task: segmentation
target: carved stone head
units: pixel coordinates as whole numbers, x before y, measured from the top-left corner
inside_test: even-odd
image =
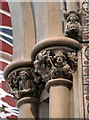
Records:
[[[67,23],[68,22],[70,21],[75,22],[75,21],[79,22],[80,17],[79,17],[78,13],[74,11],[70,11],[66,16]]]
[[[22,71],[19,73],[22,80],[24,83],[29,77],[29,73],[28,72],[23,70],[24,71]]]
[[[55,65],[58,66],[64,66],[65,61],[65,57],[62,52],[57,53],[54,57],[55,61]]]

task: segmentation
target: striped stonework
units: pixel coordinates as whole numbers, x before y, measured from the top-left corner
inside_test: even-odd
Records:
[[[2,118],[7,118],[5,119],[13,118],[17,118],[18,114],[18,109],[16,107],[16,102],[14,101],[13,96],[9,94],[6,87],[6,83],[3,77],[3,71],[6,66],[10,63],[11,63],[12,59],[13,51],[13,38],[12,29],[11,18],[10,11],[8,5],[8,3],[6,1],[2,0],[0,0],[0,120],[2,120]]]

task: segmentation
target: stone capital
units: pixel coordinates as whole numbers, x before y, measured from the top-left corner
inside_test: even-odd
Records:
[[[45,83],[41,81],[43,80],[41,78],[40,76],[39,81],[37,81],[38,76],[36,76],[36,74],[34,70],[34,64],[33,66],[32,62],[24,61],[18,61],[16,62],[17,61],[13,62],[9,65],[6,68],[4,72],[4,78],[5,78],[7,82],[8,92],[12,94],[13,96],[14,94],[15,99],[18,100],[25,97],[34,97],[38,98],[41,92],[44,87],[43,87]]]
[[[65,83],[70,83],[68,82],[64,82],[61,80],[66,79],[71,82],[72,85],[73,77],[73,73],[76,72],[78,64],[78,61],[77,52],[82,48],[79,42],[74,40],[74,39],[69,38],[65,37],[52,37],[54,38],[49,38],[42,41],[35,45],[32,51],[32,53],[31,55],[35,70],[35,73],[39,74],[46,83],[52,80],[59,79],[63,79],[58,81],[62,86],[62,82],[65,86]],[[69,89],[71,88],[70,86]]]

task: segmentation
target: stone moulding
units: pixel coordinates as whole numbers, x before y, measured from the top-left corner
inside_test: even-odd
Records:
[[[51,37],[46,39],[45,39],[40,42],[37,43],[33,48],[31,53],[31,57],[32,61],[34,61],[37,54],[42,50],[49,47],[59,46],[64,47],[64,46],[75,50],[78,51],[82,49],[82,46],[77,40],[66,37]]]
[[[57,78],[59,79],[53,79],[47,82],[46,87],[45,87],[48,92],[49,92],[50,86],[56,86],[54,85],[58,86],[56,85],[60,86],[61,86],[61,85],[66,87],[66,85],[68,89],[71,90],[72,84],[73,83],[69,80],[61,78]]]
[[[22,61],[18,60],[20,61],[13,61],[11,64],[7,65],[5,69],[4,70],[4,79],[7,80],[7,76],[13,71],[19,68],[26,67],[33,67],[33,66],[32,62],[28,61],[20,60]]]
[[[32,102],[37,103],[38,103],[38,99],[34,97],[27,97],[23,98],[18,101],[17,100],[17,105],[18,109],[22,104],[28,103],[32,103],[30,102],[34,103]]]

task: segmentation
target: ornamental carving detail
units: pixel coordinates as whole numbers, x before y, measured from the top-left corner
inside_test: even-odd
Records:
[[[81,19],[80,15],[81,11],[80,13],[73,11],[68,12],[70,13],[64,12],[67,14],[64,14],[66,21],[66,23],[64,31],[65,36],[72,38],[80,42],[82,41],[82,32]]]
[[[16,70],[14,71],[8,76],[7,83],[8,90],[10,94],[14,95],[15,99],[17,99],[17,100],[24,97],[39,97],[40,94],[43,89],[44,89],[45,83],[42,79],[41,77],[37,76],[35,72],[34,73],[34,69],[28,69],[30,68],[26,69],[28,68],[24,68],[22,69]]]
[[[72,83],[73,79],[73,74],[76,70],[78,65],[78,61],[77,54],[74,50],[71,50],[67,48],[57,47],[50,47],[46,49],[45,49],[38,53],[36,57],[34,63],[33,61],[33,66],[32,68],[28,67],[24,68],[26,67],[19,68],[11,72],[8,76],[7,81],[7,86],[10,94],[14,95],[15,99],[20,99],[24,97],[36,97],[38,98],[45,87],[46,82],[52,79],[61,78],[67,79],[71,81]]]
[[[73,79],[73,75],[72,75],[76,70],[78,65],[78,61],[77,54],[75,51],[70,51],[63,49],[65,50],[58,48],[60,47],[55,47],[53,48],[45,49],[41,51],[41,52],[37,54],[35,61],[34,60],[35,73],[39,73],[37,74],[41,75],[42,79],[46,82],[51,79],[60,78],[68,79],[68,80],[72,81]]]

